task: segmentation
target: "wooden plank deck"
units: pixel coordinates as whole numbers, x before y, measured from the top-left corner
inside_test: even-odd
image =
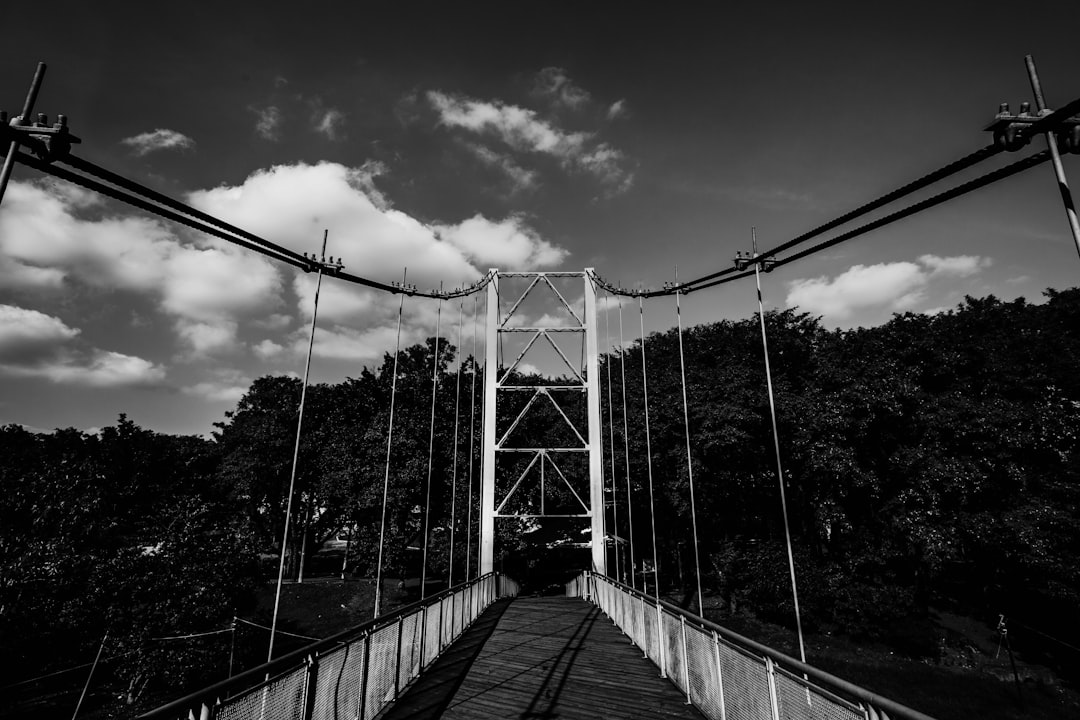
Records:
[[[382,719],[555,718],[569,720],[603,718],[683,718],[700,720],[703,716],[686,703],[686,697],[669,681],[659,677],[658,670],[598,609],[581,599],[552,597],[498,601],[389,708]]]

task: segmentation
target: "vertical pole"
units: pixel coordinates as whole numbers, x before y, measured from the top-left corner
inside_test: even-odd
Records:
[[[626,385],[625,362],[626,354],[623,325],[622,302],[620,297],[619,302],[619,331],[620,339],[619,350],[621,377],[623,436],[625,469],[627,492],[628,541],[630,566],[630,586],[636,590],[636,563],[634,547],[634,538],[630,468],[628,437],[628,424],[626,402]]]
[[[390,473],[390,466],[394,421],[394,413],[396,402],[396,389],[400,348],[400,340],[403,305],[405,294],[404,290],[407,273],[405,268],[401,285],[403,291],[399,300],[399,307],[397,319],[396,344],[392,370],[391,393],[386,452],[384,483],[381,510],[379,545],[377,561],[377,573],[375,587],[373,617],[378,618],[381,607],[382,575],[383,558]]]
[[[441,312],[443,300],[440,296],[438,307],[437,322],[433,356],[433,371],[429,444],[428,470],[427,475],[425,508],[423,528],[423,542],[420,595],[422,601],[426,596],[426,581],[428,546],[432,532],[430,526],[430,510],[431,490],[433,471],[433,457],[435,430],[435,419],[439,361],[439,338],[441,330]]]
[[[299,409],[297,427],[288,493],[285,522],[281,546],[278,575],[270,634],[267,662],[273,659],[273,652],[280,601],[293,500],[303,419],[313,346],[317,317],[318,304],[324,267],[322,259],[325,255],[328,233],[326,229],[324,236],[318,269],[317,283],[314,299],[312,320]]]
[[[607,576],[607,556],[605,526],[605,509],[603,463],[602,430],[600,403],[596,298],[595,287],[592,280],[593,268],[586,268],[584,276],[584,310],[586,357],[586,380],[589,454],[592,571]]]
[[[40,89],[47,66],[44,62],[39,62],[26,97],[21,114],[21,124],[28,124]],[[18,140],[11,140],[3,165],[0,169],[0,202],[2,202],[13,168],[16,154],[20,145]]]
[[[778,480],[782,507],[787,554],[800,652],[800,660],[805,663],[806,659],[796,581],[796,577],[786,499],[785,481],[782,466],[774,397],[765,323],[760,278],[761,262],[754,262],[760,325],[762,338],[765,369]],[[752,229],[753,255],[757,257],[756,228]]]
[[[461,355],[463,311],[464,299],[459,300],[459,316],[456,351],[458,359],[458,366],[456,382],[453,451],[453,471],[452,476],[449,551],[449,566],[447,588],[453,588],[455,535],[456,519],[456,483],[458,472],[458,463],[459,449],[458,442],[460,406],[462,359]]]
[[[1045,133],[1046,142],[1051,155],[1052,162],[1058,186],[1062,199],[1071,233],[1078,252],[1080,254],[1080,224],[1064,170],[1054,132],[1052,130]],[[1049,114],[1043,94],[1032,55],[1028,54],[1025,58],[1026,65],[1036,104],[1037,109],[1040,115]]]
[[[488,285],[485,359],[484,378],[485,384],[482,446],[484,453],[483,459],[481,489],[480,566],[481,575],[493,572],[495,475],[496,437],[496,403],[498,360],[497,356],[499,316],[498,284],[499,280],[497,270],[493,269],[491,279]]]
[[[611,484],[613,503],[613,537],[615,560],[614,576],[616,580],[620,579],[623,565],[619,534],[618,511],[615,470],[615,456],[613,426],[614,420],[614,411],[612,399],[611,374],[611,363],[613,358],[610,340],[610,302],[605,309],[605,346],[604,351],[607,356],[605,363],[607,385],[609,445],[611,476]],[[610,301],[611,297],[610,292],[607,296]]]
[[[473,312],[471,385],[470,396],[469,464],[468,475],[468,483],[466,565],[466,581],[470,580],[472,576],[471,548],[472,530],[473,506],[472,495],[473,487],[475,421],[476,416],[475,409],[476,374],[477,366],[476,355],[477,309],[478,300],[476,294],[473,294]]]

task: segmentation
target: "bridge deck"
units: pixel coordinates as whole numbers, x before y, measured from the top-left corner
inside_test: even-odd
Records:
[[[577,598],[521,598],[496,602],[383,716],[383,720],[403,718],[559,718],[568,720],[602,718],[703,718],[668,680],[660,678],[657,670],[597,608]]]

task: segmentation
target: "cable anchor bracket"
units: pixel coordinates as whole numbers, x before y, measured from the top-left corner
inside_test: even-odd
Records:
[[[28,148],[38,157],[47,162],[52,162],[67,156],[73,144],[78,144],[83,141],[69,132],[67,115],[58,114],[56,122],[50,125],[46,113],[37,113],[36,119],[28,124],[20,114],[10,118],[6,111],[0,111],[0,141],[6,146],[12,142],[16,142]]]

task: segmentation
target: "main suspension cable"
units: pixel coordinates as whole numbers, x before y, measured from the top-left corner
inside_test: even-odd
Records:
[[[293,251],[235,226],[80,158],[69,156],[62,160],[92,176],[81,175],[24,152],[17,152],[16,160],[38,171],[64,180],[150,213],[306,271],[313,271],[316,264]],[[449,299],[470,295],[483,289],[492,277],[489,272],[473,285],[451,291],[424,291],[404,286],[396,286],[338,270],[334,276],[346,282],[393,294],[406,294],[424,297]],[[114,187],[94,179],[98,177],[119,186]]]
[[[432,391],[428,467],[426,487],[426,494],[423,530],[424,536],[421,575],[421,601],[426,597],[426,585],[427,559],[429,540],[431,533],[429,524],[431,491],[433,471],[434,434],[435,424],[436,394],[438,383],[439,357],[439,344],[441,329],[441,322],[442,298],[438,302],[437,321],[433,357]]]
[[[783,266],[884,226],[991,184],[1034,167],[1048,160],[1050,156],[1049,151],[1041,151],[1021,160],[899,210],[786,257],[772,261],[772,269]],[[736,275],[721,278],[705,284],[696,286],[686,292],[701,290],[752,276],[755,272],[747,270]],[[774,251],[766,251],[759,254],[761,258],[771,255]]]
[[[399,308],[397,316],[396,342],[392,370],[391,392],[385,463],[384,484],[381,511],[381,516],[375,592],[374,605],[374,618],[379,618],[382,584],[382,575],[386,521],[390,472],[390,467],[396,397],[396,388],[398,376],[398,364],[400,353],[401,330],[403,306],[405,295],[401,294],[399,301]],[[407,275],[407,268],[402,274],[402,285],[404,285]]]
[[[866,203],[834,219],[822,224],[763,253],[761,257],[770,257],[847,223],[859,217],[966,169],[1001,152],[1003,148],[995,144],[991,144]],[[680,288],[687,289],[721,276],[734,272],[733,267],[685,282]]]

